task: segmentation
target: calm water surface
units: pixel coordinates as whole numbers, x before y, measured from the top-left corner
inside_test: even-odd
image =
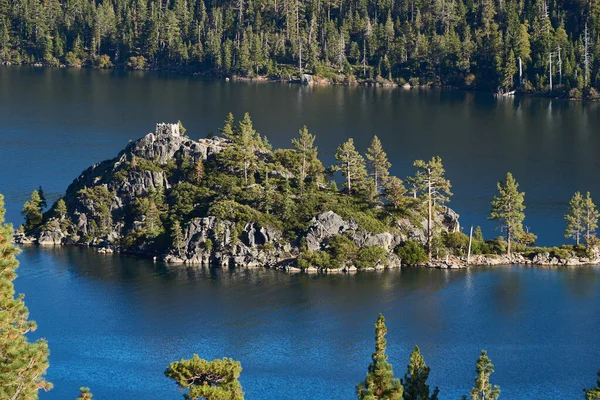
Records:
[[[456,399],[472,386],[475,361],[481,349],[487,348],[496,367],[494,382],[501,385],[504,399],[578,399],[584,386],[592,385],[600,365],[600,267],[549,270],[524,268],[474,269],[470,271],[411,270],[351,276],[296,276],[266,271],[219,271],[174,269],[127,257],[97,255],[84,249],[23,249],[17,289],[27,294],[27,303],[40,328],[35,334],[48,338],[52,352],[49,376],[57,388],[41,397],[48,399],[74,399],[81,385],[91,386],[97,399],[176,399],[181,396],[162,374],[169,362],[197,353],[206,358],[230,356],[243,362],[242,383],[249,399],[351,399],[355,384],[364,376],[373,346],[373,325],[377,312],[385,312],[389,331],[389,354],[397,375],[403,374],[411,348],[418,343],[432,369],[431,382],[440,386],[444,399]],[[295,85],[237,83],[135,73],[14,68],[0,68],[0,192],[6,195],[9,222],[20,223],[20,208],[33,189],[42,184],[53,201],[86,166],[115,155],[127,142],[153,130],[155,122],[181,120],[195,139],[217,130],[229,110],[239,116],[249,110],[257,129],[277,147],[287,145],[304,123],[315,133],[324,164],[332,163],[336,145],[353,136],[360,150],[365,150],[373,134],[379,135],[392,162],[392,172],[402,177],[412,173],[412,160],[442,155],[455,193],[451,204],[461,215],[462,225],[481,224],[487,238],[499,234],[487,219],[496,181],[512,170],[526,194],[527,224],[544,245],[562,242],[564,210],[573,191],[589,191],[600,201],[598,154],[600,147],[600,119],[598,104],[527,98],[498,100],[484,93],[340,87],[302,87]]]
[[[359,150],[365,151],[373,135],[379,135],[393,165],[392,172],[403,178],[414,173],[412,162],[416,159],[442,155],[455,194],[450,205],[461,215],[462,226],[481,225],[487,238],[500,234],[488,220],[490,199],[496,193],[496,182],[511,170],[526,193],[527,217],[525,224],[538,234],[541,244],[555,244],[563,241],[564,215],[569,199],[575,191],[589,191],[600,202],[599,158],[600,142],[600,104],[532,98],[498,100],[486,93],[353,87],[304,87],[297,85],[204,81],[192,78],[106,71],[2,67],[0,73],[0,190],[7,197],[8,219],[20,223],[19,211],[32,190],[41,185],[56,198],[82,170],[94,163],[115,156],[130,139],[136,139],[153,130],[156,122],[182,120],[191,137],[197,138],[218,130],[229,110],[240,118],[248,110],[259,132],[267,135],[275,147],[290,146],[290,140],[305,123],[316,136],[321,158],[326,165],[334,163],[335,148],[348,137],[354,137]]]
[[[98,399],[180,399],[174,384],[161,375],[169,362],[196,354],[209,359],[229,356],[241,361],[244,370],[240,379],[249,399],[352,399],[356,383],[364,377],[374,345],[374,320],[379,311],[387,317],[389,357],[398,375],[403,374],[413,345],[418,344],[432,370],[430,382],[441,387],[442,399],[456,399],[469,391],[473,383],[475,361],[482,347],[487,349],[497,369],[492,381],[500,385],[504,399],[581,399],[582,388],[595,383],[595,373],[600,367],[600,345],[598,341],[600,268],[546,270],[525,268],[474,269],[469,271],[409,270],[365,274],[324,276],[291,275],[268,270],[216,271],[181,268],[170,269],[141,260],[117,256],[104,256],[82,248],[45,250],[28,247],[22,253],[17,289],[27,293],[27,303],[40,328],[36,334],[47,336],[52,354],[49,378],[57,386],[41,399],[73,399],[80,385],[89,385]]]

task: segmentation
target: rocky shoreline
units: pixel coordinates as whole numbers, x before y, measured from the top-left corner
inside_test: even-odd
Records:
[[[181,132],[178,124],[159,123],[155,131],[128,145],[116,158],[98,163],[88,168],[67,188],[65,196],[58,201],[43,215],[41,224],[28,232],[22,227],[15,232],[14,240],[17,244],[46,246],[69,245],[89,246],[101,253],[127,253],[171,264],[256,268],[267,267],[293,272],[320,272],[335,273],[377,270],[407,266],[396,251],[408,242],[425,244],[427,240],[427,219],[415,209],[407,208],[403,214],[395,216],[381,206],[373,206],[388,222],[384,225],[365,214],[356,215],[345,209],[345,217],[330,209],[309,215],[292,240],[281,227],[283,223],[232,200],[214,201],[223,189],[219,185],[203,206],[199,203],[208,190],[184,178],[194,166],[217,168],[211,173],[226,176],[232,172],[219,165],[218,155],[233,144],[226,138],[215,137],[193,140]],[[576,257],[574,252],[561,251],[560,256],[546,252],[511,255],[473,255],[467,265],[464,247],[461,256],[452,255],[426,263],[414,261],[411,266],[458,270],[470,266],[528,265],[551,266],[574,266],[600,264],[600,253],[595,248],[590,257]],[[320,268],[312,264],[298,265],[299,256],[326,257],[334,239],[342,240],[358,254],[364,250],[360,265],[351,258]],[[460,235],[459,215],[448,207],[438,207],[432,221],[440,235]],[[331,196],[333,207],[351,198],[322,184],[315,187],[314,196]],[[279,176],[283,185],[291,178],[288,170],[272,171],[272,179]],[[187,210],[178,221],[173,222],[173,213],[182,208]],[[157,235],[149,236],[148,231],[170,223]],[[298,195],[286,195],[290,201],[299,200]],[[253,190],[253,186],[240,188],[244,192]]]
[[[94,249],[97,253],[110,255],[117,254],[131,255],[152,260],[156,262],[163,262],[170,265],[183,265],[191,267],[240,268],[267,268],[291,273],[326,274],[349,273],[355,273],[360,270],[352,265],[337,269],[319,269],[315,267],[300,268],[295,265],[296,257],[288,253],[288,258],[280,257],[270,257],[259,252],[255,253],[255,259],[246,263],[243,257],[220,253],[196,255],[193,259],[185,260],[169,255],[162,257],[137,252],[125,251],[116,246],[107,245],[77,244],[56,243],[51,240],[44,239],[40,240],[15,232],[14,240],[18,245],[47,247],[52,246],[82,246]],[[484,255],[472,255],[468,263],[465,257],[450,256],[443,260],[433,260],[424,264],[408,266],[402,265],[401,260],[396,259],[394,263],[380,264],[374,267],[361,269],[360,271],[379,271],[389,269],[413,268],[448,269],[454,270],[475,267],[497,267],[516,266],[539,267],[582,267],[600,265],[600,255],[592,258],[574,256],[564,259],[553,256],[548,252],[528,256],[522,253],[507,255],[488,254]]]

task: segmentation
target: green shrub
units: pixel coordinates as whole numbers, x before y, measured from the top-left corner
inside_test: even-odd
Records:
[[[162,172],[163,171],[161,167],[153,161],[142,158],[136,158],[135,161],[135,166],[137,170],[142,171]]]
[[[71,67],[81,67],[82,63],[81,59],[73,52],[68,52],[65,57],[65,61],[68,66]]]
[[[329,268],[330,264],[330,256],[327,252],[319,250],[313,251],[306,250],[300,253],[297,259],[297,266],[300,268],[304,268],[315,267],[321,269],[325,269]]]
[[[341,268],[345,263],[345,262],[354,258],[358,249],[355,243],[351,239],[344,235],[334,235],[328,239],[326,249],[330,256],[330,268]]]
[[[395,251],[398,256],[401,260],[404,265],[417,265],[422,264],[428,261],[428,257],[426,252],[424,248],[418,241],[412,240],[407,240],[406,242],[396,248]]]
[[[501,237],[494,238],[496,239],[486,241],[489,250],[489,254],[505,254],[507,249],[507,242]]]
[[[460,256],[464,256],[468,251],[469,237],[461,232],[452,232],[444,235],[444,243],[447,248],[451,250],[454,255]]]
[[[554,247],[536,247],[528,250],[525,254],[531,257],[540,254],[548,253],[552,259],[554,257],[560,259],[567,259],[571,257],[572,253],[570,249],[563,247],[564,248]]]
[[[147,65],[147,61],[145,57],[141,56],[133,56],[131,57],[130,57],[126,64],[128,68],[135,70],[142,70],[146,69]]]
[[[378,246],[367,246],[359,249],[356,255],[354,262],[355,266],[359,269],[370,268],[374,268],[378,263],[387,264],[388,258],[388,254],[387,250],[382,247]]]
[[[99,68],[112,68],[113,64],[109,56],[105,54],[103,54],[96,57],[95,56],[94,63],[94,67]]]
[[[491,250],[489,245],[484,241],[477,240],[473,239],[471,246],[471,254],[475,255],[484,254],[491,254]]]

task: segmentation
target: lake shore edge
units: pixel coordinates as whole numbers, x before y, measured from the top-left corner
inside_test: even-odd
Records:
[[[123,255],[160,262],[170,266],[230,268],[241,269],[272,269],[290,273],[329,274],[364,272],[412,268],[439,269],[464,269],[474,267],[503,267],[510,266],[567,268],[578,267],[587,267],[600,265],[600,255],[592,258],[574,256],[566,259],[555,257],[550,253],[539,253],[529,256],[524,253],[515,253],[510,255],[488,254],[482,254],[472,255],[469,261],[464,257],[450,256],[444,260],[435,259],[423,264],[407,265],[399,262],[384,264],[379,264],[373,267],[359,269],[352,265],[348,265],[341,268],[320,269],[315,267],[301,268],[295,265],[296,257],[282,258],[278,260],[272,260],[264,264],[256,262],[237,263],[233,261],[234,257],[223,257],[219,258],[208,256],[199,261],[187,261],[179,260],[169,256],[157,256],[150,253],[143,253],[124,250],[116,246],[103,246],[79,244],[62,244],[46,243],[40,244],[35,238],[26,236],[15,232],[14,243],[20,246],[38,247],[44,249],[55,247],[82,247],[91,249],[102,255]]]
[[[466,86],[438,85],[434,84],[422,84],[412,85],[408,82],[398,82],[385,79],[356,79],[353,75],[351,79],[348,75],[340,74],[334,79],[312,74],[300,74],[300,76],[270,76],[266,75],[248,76],[235,75],[227,76],[211,73],[189,72],[165,69],[135,69],[112,67],[114,68],[99,68],[91,66],[70,66],[66,65],[52,66],[39,63],[22,63],[18,64],[3,62],[0,66],[5,67],[26,67],[38,69],[101,70],[109,71],[136,72],[155,74],[164,74],[183,77],[202,78],[211,81],[223,81],[274,84],[291,84],[312,87],[340,86],[357,87],[372,87],[392,89],[417,90],[430,90],[435,89],[462,92],[476,92],[489,94],[499,98],[512,98],[520,96],[560,100],[592,102],[600,101],[600,99],[587,97],[570,97],[568,93],[553,94],[542,92],[534,92],[517,89],[508,93],[497,93],[483,89]]]

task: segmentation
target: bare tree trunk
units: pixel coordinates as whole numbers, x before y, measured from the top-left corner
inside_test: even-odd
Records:
[[[552,81],[552,54],[550,51],[549,56],[549,86],[551,92],[553,88]]]
[[[430,260],[432,256],[432,239],[433,235],[432,228],[432,186],[430,178],[428,181],[428,238],[427,242],[428,246],[428,256]]]
[[[350,167],[350,163],[348,160],[347,165],[347,178],[348,194],[351,194],[351,176]]]

